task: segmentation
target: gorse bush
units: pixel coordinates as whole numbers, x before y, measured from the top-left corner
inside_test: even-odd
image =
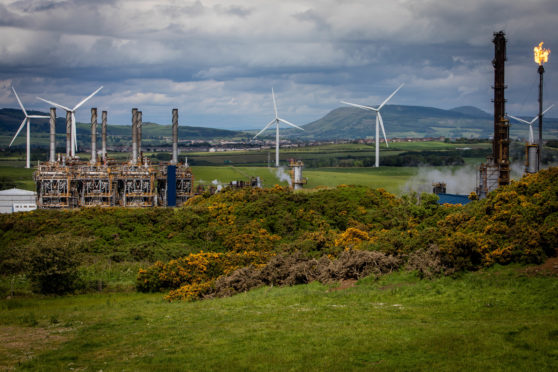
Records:
[[[175,290],[188,285],[180,296],[187,297],[207,290],[207,284],[226,274],[228,270],[263,264],[274,255],[301,255],[306,259],[318,259],[322,257],[339,257],[346,249],[374,251],[405,261],[425,276],[475,269],[487,266],[514,262],[537,263],[557,253],[558,240],[558,168],[551,168],[523,178],[493,192],[485,199],[472,202],[465,206],[442,206],[437,204],[437,196],[430,194],[414,194],[398,197],[381,189],[342,185],[336,188],[294,193],[286,188],[226,190],[215,195],[202,195],[192,198],[181,208],[126,209],[122,208],[95,208],[72,211],[40,210],[28,213],[0,216],[0,266],[12,273],[18,272],[27,273],[29,269],[29,247],[39,246],[45,238],[64,235],[66,240],[88,242],[75,245],[79,253],[89,257],[98,256],[115,261],[147,262],[136,283],[139,291]]]
[[[179,290],[170,293],[168,298],[183,297],[188,298],[209,287],[213,280],[222,275],[226,275],[239,268],[249,266],[259,267],[267,262],[272,255],[268,252],[256,251],[246,251],[242,252],[229,252],[225,253],[205,252],[194,254],[164,263],[158,261],[146,269],[140,269],[137,277],[136,288],[143,292],[154,292],[164,290]]]

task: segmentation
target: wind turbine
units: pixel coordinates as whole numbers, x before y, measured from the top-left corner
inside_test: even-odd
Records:
[[[23,112],[25,117],[19,128],[16,133],[9,145],[10,148],[11,146],[25,124],[27,123],[26,134],[26,138],[27,142],[26,147],[26,168],[30,168],[30,118],[48,118],[51,116],[32,115],[28,115],[19,97],[16,92],[15,88],[12,85],[12,89]]]
[[[539,115],[535,116],[531,121],[527,121],[523,119],[511,115],[507,115],[510,117],[516,120],[525,124],[529,125],[529,142],[530,144],[534,144],[533,126],[534,122],[539,118]],[[554,105],[554,104],[550,106],[547,109],[541,113],[543,115],[551,109]]]
[[[103,88],[103,85],[95,91],[90,95],[77,104],[73,109],[69,108],[48,100],[38,97],[37,98],[45,102],[60,108],[71,114],[71,147],[70,145],[71,151],[71,156],[74,157],[77,150],[77,141],[76,126],[75,111],[91,98]]]
[[[304,129],[296,125],[278,117],[278,112],[274,92],[272,87],[272,95],[274,107],[275,114],[275,118],[264,127],[259,133],[254,136],[254,139],[262,133],[272,125],[275,124],[276,126],[276,167],[279,167],[279,126],[280,122],[301,130],[305,130]]]
[[[405,85],[401,84],[397,89],[376,108],[371,107],[347,102],[345,101],[341,101],[342,103],[363,109],[372,111],[376,112],[376,130],[375,134],[376,140],[375,153],[376,151],[375,162],[375,167],[379,167],[379,144],[380,146],[379,128],[381,127],[386,144],[387,147],[389,147],[382,118],[380,111],[385,104]]]

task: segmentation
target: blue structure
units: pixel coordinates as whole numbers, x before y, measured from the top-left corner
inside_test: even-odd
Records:
[[[441,193],[436,195],[439,197],[438,204],[454,204],[452,205],[459,204],[464,205],[470,202],[471,201],[468,197],[467,195],[449,194]]]
[[[171,207],[175,207],[176,205],[176,166],[174,165],[169,165],[167,168],[167,206]]]

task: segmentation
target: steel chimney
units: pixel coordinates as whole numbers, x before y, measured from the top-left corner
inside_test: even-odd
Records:
[[[96,134],[97,126],[97,108],[91,108],[91,158],[90,162],[92,165],[96,164],[96,148],[97,132]]]
[[[56,131],[55,127],[56,123],[56,108],[52,107],[50,109],[50,117],[49,121],[50,127],[50,154],[49,161],[53,164],[56,160],[56,142],[55,138],[56,134],[55,131]]]
[[[106,161],[107,155],[107,111],[102,111],[102,157],[103,161]]]
[[[178,161],[178,108],[177,110],[176,108],[172,110],[172,155],[171,164],[177,165]]]
[[[133,108],[132,111],[132,164],[136,165],[137,155],[137,129],[136,131],[137,123],[137,108]]]

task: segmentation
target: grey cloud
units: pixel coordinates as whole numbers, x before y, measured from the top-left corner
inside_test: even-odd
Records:
[[[531,60],[532,47],[542,39],[551,50],[558,37],[554,25],[558,11],[551,1],[533,1],[473,0],[459,3],[434,0],[415,2],[390,2],[379,7],[368,1],[339,2],[334,0],[265,2],[238,0],[213,5],[204,1],[175,2],[162,0],[154,3],[113,0],[94,1],[80,0],[60,2],[21,0],[14,3],[0,5],[0,25],[4,38],[0,42],[0,81],[15,80],[22,86],[51,92],[64,91],[68,100],[77,99],[102,82],[107,88],[99,98],[106,101],[114,112],[128,114],[126,106],[135,99],[153,97],[164,104],[149,104],[152,111],[166,115],[164,101],[187,108],[191,116],[209,124],[213,116],[219,123],[227,120],[229,110],[235,109],[233,122],[255,123],[262,107],[269,104],[269,90],[272,85],[276,87],[286,111],[294,114],[293,121],[314,119],[337,106],[339,99],[354,99],[360,102],[377,100],[403,82],[408,84],[397,96],[397,103],[428,105],[445,108],[468,104],[490,110],[493,47],[491,42],[492,32],[504,27],[509,38],[508,51],[507,93],[509,105],[518,111],[530,112],[532,105],[526,95],[537,78],[535,65]],[[558,76],[549,63],[545,77],[549,82],[545,96],[549,101],[558,100],[558,89],[551,84]],[[0,104],[13,104],[4,100],[0,95]]]

